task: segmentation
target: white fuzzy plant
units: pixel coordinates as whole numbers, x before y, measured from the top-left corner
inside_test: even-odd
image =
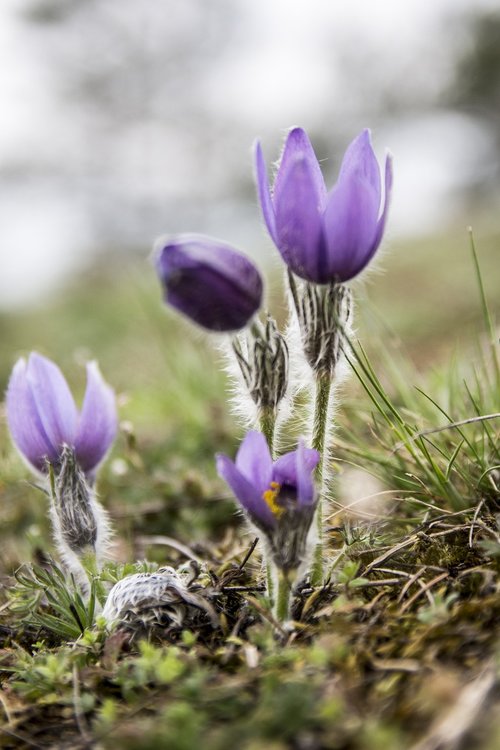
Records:
[[[109,555],[112,532],[109,516],[97,498],[95,490],[76,461],[74,452],[69,446],[63,446],[60,461],[56,469],[50,465],[49,472],[50,496],[50,515],[52,523],[54,541],[62,563],[66,570],[73,576],[85,595],[90,592],[90,580],[100,572],[104,561]]]

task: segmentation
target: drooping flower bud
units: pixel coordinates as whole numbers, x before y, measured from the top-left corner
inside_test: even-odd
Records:
[[[199,325],[211,331],[223,332],[240,330],[247,324],[259,309],[262,301],[263,283],[259,272],[256,267],[247,257],[221,241],[200,235],[188,234],[158,239],[154,253],[156,269],[163,287],[165,301]]]
[[[334,282],[346,282],[359,274],[371,260],[380,244],[385,228],[392,184],[392,161],[388,155],[385,165],[385,194],[383,200],[380,169],[371,145],[369,130],[364,130],[350,145],[345,153],[337,182],[328,194],[319,164],[307,134],[300,128],[294,128],[289,132],[271,195],[265,163],[260,144],[256,148],[256,170],[258,194],[264,218],[269,232],[284,261],[295,274],[308,281],[323,284]]]

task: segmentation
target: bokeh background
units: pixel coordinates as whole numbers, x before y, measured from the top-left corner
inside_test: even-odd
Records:
[[[204,231],[228,238],[263,261],[272,253],[261,227],[253,189],[251,145],[260,136],[270,160],[277,157],[286,128],[301,124],[311,135],[329,181],[333,182],[344,147],[365,126],[371,127],[379,154],[388,146],[395,156],[396,180],[388,246],[392,255],[383,266],[387,272],[406,238],[421,238],[450,229],[460,235],[469,223],[482,235],[494,226],[499,203],[500,14],[495,0],[438,0],[434,3],[354,0],[297,2],[236,0],[142,0],[3,0],[0,9],[0,164],[1,248],[0,305],[3,310],[23,309],[50,302],[65,281],[116,254],[146,257],[156,235],[167,232]]]
[[[311,0],[307,3],[288,0],[2,0],[0,7],[0,249],[0,388],[4,390],[15,358],[35,348],[58,362],[78,394],[84,389],[82,363],[95,356],[118,393],[123,425],[114,460],[109,465],[114,517],[127,516],[140,494],[146,449],[164,462],[161,506],[172,512],[171,497],[204,495],[205,469],[213,476],[213,449],[233,449],[237,425],[229,412],[224,382],[208,339],[161,307],[159,289],[148,257],[159,234],[183,231],[206,232],[230,241],[255,258],[267,275],[268,305],[280,320],[284,315],[279,257],[263,228],[253,185],[252,144],[260,136],[268,161],[277,159],[286,130],[296,124],[308,129],[330,185],[334,182],[344,148],[363,127],[370,127],[381,159],[387,146],[395,156],[395,187],[388,232],[374,272],[358,285],[358,333],[373,355],[386,340],[407,352],[419,373],[467,349],[468,341],[476,337],[481,308],[474,279],[467,227],[472,224],[491,306],[498,309],[500,233],[500,13],[495,0],[405,0]],[[1,450],[4,486],[27,475],[7,440],[3,414]],[[24,532],[39,533],[14,502],[3,503],[2,521]],[[185,533],[193,532],[193,503],[185,518]],[[42,524],[44,516],[33,495],[31,509]]]

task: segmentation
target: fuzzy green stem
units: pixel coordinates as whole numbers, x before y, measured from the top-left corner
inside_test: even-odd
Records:
[[[259,411],[258,421],[260,429],[264,436],[268,445],[272,458],[274,458],[274,434],[276,418],[276,411],[271,407],[262,407]],[[271,567],[269,562],[266,562],[266,571],[267,595],[273,604],[274,586],[273,577]]]
[[[275,608],[275,616],[278,622],[282,624],[287,621],[290,617],[291,589],[291,584],[288,578],[279,570],[278,577],[277,594]]]
[[[258,421],[260,429],[266,439],[272,457],[274,458],[274,436],[276,417],[276,411],[271,407],[263,407],[259,409]]]
[[[266,575],[267,593],[271,606],[275,605],[274,604],[274,584],[272,568],[271,564],[267,561],[265,564],[266,568]]]
[[[100,605],[104,605],[107,595],[107,593],[100,579],[100,566],[94,551],[89,551],[81,555],[81,562],[83,570],[84,570],[90,585],[92,588],[92,582],[94,582],[96,595],[98,601]]]
[[[98,563],[97,558],[93,550],[88,550],[81,555],[81,559],[82,565],[89,576],[94,577],[98,576],[100,571],[100,567]]]
[[[318,540],[315,549],[311,577],[311,581],[314,586],[322,585],[323,579],[323,510],[322,505],[323,501],[324,479],[325,448],[331,388],[332,382],[330,376],[318,374],[316,378],[316,388],[312,443],[312,447],[320,453],[320,459],[315,471],[315,476],[319,498],[316,513],[317,535]]]

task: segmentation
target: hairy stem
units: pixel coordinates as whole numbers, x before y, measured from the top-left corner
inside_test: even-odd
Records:
[[[320,453],[320,459],[315,472],[315,476],[319,498],[316,513],[317,535],[317,542],[314,553],[313,565],[311,573],[311,581],[314,586],[321,585],[323,581],[323,508],[325,448],[331,388],[331,379],[329,375],[317,374],[316,379],[316,384],[314,418],[313,426],[312,447]]]
[[[259,411],[258,422],[259,420],[259,427],[265,438],[269,448],[271,456],[274,460],[274,434],[276,418],[276,410],[271,407],[262,407]],[[266,573],[267,593],[272,605],[273,604],[274,594],[274,582],[271,567],[268,560],[266,563]]]
[[[272,457],[274,460],[274,437],[276,417],[276,410],[272,407],[263,407],[259,409],[258,420],[260,429],[266,439]]]
[[[94,582],[97,601],[99,607],[105,604],[107,596],[107,592],[103,584],[100,579],[100,575],[101,565],[100,565],[94,550],[89,550],[81,556],[81,563],[84,571],[89,582],[90,588]]]
[[[267,593],[271,606],[274,606],[274,583],[273,576],[272,567],[269,561],[266,561],[265,565],[266,569],[266,575]]]
[[[281,624],[287,621],[290,617],[291,584],[287,577],[279,570],[278,575],[277,593],[275,607],[275,616],[278,622]]]

